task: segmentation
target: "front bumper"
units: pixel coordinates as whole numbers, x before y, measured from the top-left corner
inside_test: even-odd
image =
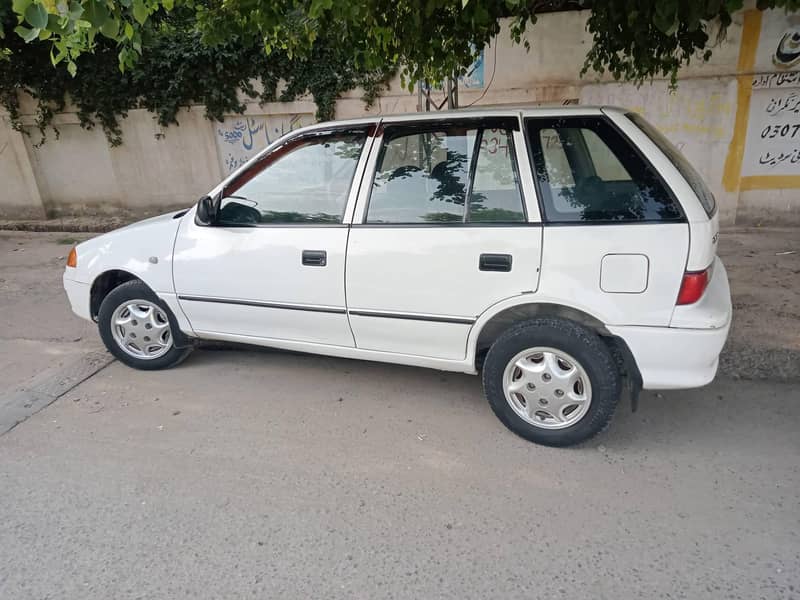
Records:
[[[73,280],[68,277],[70,271],[66,271],[63,276],[63,285],[73,312],[80,317],[92,321],[90,303],[90,284],[84,283]]]

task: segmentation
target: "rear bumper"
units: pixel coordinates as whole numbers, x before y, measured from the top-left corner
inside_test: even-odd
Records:
[[[705,294],[698,302],[691,305],[676,307],[670,327],[607,326],[610,332],[624,340],[627,344],[641,373],[643,389],[678,389],[700,387],[709,383],[714,379],[718,366],[720,353],[727,339],[732,315],[732,307],[727,273],[721,261],[716,259],[711,280]]]
[[[679,389],[699,387],[706,385],[714,379],[718,366],[720,353],[728,336],[729,324],[717,329],[703,330],[651,327],[608,327],[611,333],[623,339],[627,344],[636,362],[642,377],[643,389]]]
[[[68,278],[66,272],[63,277],[63,285],[73,312],[80,317],[88,320],[92,320],[90,312],[90,284],[79,282]]]

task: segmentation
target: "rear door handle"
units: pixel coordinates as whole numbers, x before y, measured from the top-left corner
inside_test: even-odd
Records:
[[[308,266],[319,266],[324,267],[327,263],[327,255],[326,251],[318,250],[302,250],[302,264]]]
[[[479,258],[479,270],[483,271],[506,272],[510,272],[512,268],[512,255],[508,254],[490,254],[481,254]]]

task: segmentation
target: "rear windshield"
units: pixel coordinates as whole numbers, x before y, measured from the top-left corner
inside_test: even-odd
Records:
[[[678,149],[656,128],[644,119],[641,115],[634,113],[628,113],[627,117],[633,122],[652,140],[674,165],[690,186],[700,201],[709,217],[713,215],[716,209],[716,200],[700,175]]]

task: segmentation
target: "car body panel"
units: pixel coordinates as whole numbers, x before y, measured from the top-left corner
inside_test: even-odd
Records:
[[[354,226],[350,234],[346,274],[348,303],[353,331],[358,347],[374,350],[418,353],[422,348],[430,357],[464,359],[469,325],[488,307],[505,298],[537,290],[539,277],[542,229],[540,225],[507,227],[410,227]],[[509,272],[479,271],[480,254],[505,254],[511,256],[512,266]],[[375,316],[351,316],[366,311],[421,315],[417,320]],[[418,351],[411,352],[415,343]]]
[[[172,293],[174,289],[172,279],[172,261],[175,236],[182,219],[179,213],[174,212],[147,219],[91,239],[76,246],[78,264],[76,268],[67,268],[64,275],[67,279],[90,285],[103,273],[113,270],[120,270],[131,274],[142,280],[156,293]]]
[[[186,219],[181,226],[174,252],[174,283],[179,302],[193,329],[197,331],[273,337],[350,346],[354,344],[345,312],[344,268],[348,227],[209,227],[196,224],[193,219]],[[324,250],[327,254],[327,265],[323,267],[302,265],[303,250]]]
[[[689,241],[689,229],[686,223],[654,224],[601,225],[585,226],[580,225],[550,226],[544,228],[542,272],[540,283],[540,292],[552,298],[570,298],[574,306],[585,312],[593,314],[605,324],[620,325],[669,326],[681,284]],[[624,254],[646,256],[648,264],[645,289],[639,292],[635,286],[621,292],[609,292],[602,289],[601,270],[605,256]]]

